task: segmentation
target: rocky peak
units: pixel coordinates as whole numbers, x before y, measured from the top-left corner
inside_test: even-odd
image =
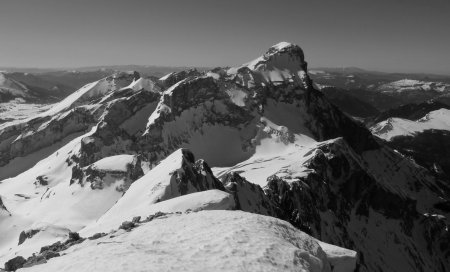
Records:
[[[138,79],[142,76],[136,71],[116,71],[112,76],[113,79],[120,80],[118,79],[129,80],[129,79],[136,80]]]
[[[264,192],[262,188],[258,185],[250,182],[235,172],[231,172],[222,177],[222,182],[227,192],[233,195],[236,204],[236,208],[243,211],[273,216],[277,217],[282,218],[284,217],[281,210],[278,207],[275,201],[271,200]]]
[[[199,71],[194,68],[195,69],[190,69],[177,72],[173,72],[168,74],[167,75],[160,78],[159,80],[164,86],[169,87],[180,81],[189,77],[200,76],[201,74]]]
[[[303,66],[302,68],[306,71],[307,69],[307,64],[304,59],[304,55],[303,51],[300,46],[291,43],[285,42],[281,42],[269,48],[267,52],[263,55],[264,59],[269,60],[278,56],[284,55],[288,55],[292,60],[297,62]]]
[[[267,52],[260,57],[239,67],[229,69],[228,72],[231,76],[235,75],[235,80],[241,85],[251,88],[257,86],[277,85],[289,83],[299,86],[305,89],[312,89],[312,82],[307,72],[307,63],[304,59],[304,54],[302,49],[297,45],[285,42],[281,42],[269,48]]]

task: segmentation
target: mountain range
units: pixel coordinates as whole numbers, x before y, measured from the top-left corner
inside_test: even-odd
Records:
[[[433,111],[423,119],[406,122],[389,115],[378,120],[370,130],[354,117],[372,117],[401,105],[397,101],[407,93],[408,103],[442,97],[447,94],[447,83],[430,84],[425,81],[380,82],[359,92],[358,76],[351,77],[325,71],[309,71],[303,50],[295,44],[281,42],[271,47],[260,57],[236,67],[216,68],[204,71],[192,69],[173,72],[158,78],[135,71],[113,73],[83,84],[63,99],[28,117],[5,121],[0,126],[0,263],[5,263],[5,270],[40,271],[83,271],[89,269],[115,271],[205,270],[226,271],[447,271],[450,266],[450,236],[448,231],[450,207],[450,184],[447,179],[402,153],[389,143],[402,125],[411,136],[433,129],[447,129],[439,118],[448,114],[444,108]],[[333,105],[333,100],[342,99],[339,95],[327,95],[327,88],[346,93],[356,101],[363,101],[373,106],[362,116],[354,116],[365,109],[344,110],[355,103]],[[10,88],[21,87],[18,79],[11,78]],[[23,98],[35,95],[24,85]],[[382,106],[383,99],[393,102]],[[329,85],[329,81],[346,83]],[[362,77],[364,84],[372,81]],[[382,97],[374,102],[370,97]]]

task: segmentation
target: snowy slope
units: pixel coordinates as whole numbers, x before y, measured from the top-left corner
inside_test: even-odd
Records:
[[[205,162],[194,160],[193,154],[186,150],[179,150],[164,160],[140,179],[134,182],[130,165],[136,159],[131,155],[119,155],[102,159],[84,168],[84,176],[67,164],[69,157],[80,150],[80,137],[73,140],[29,170],[13,178],[3,180],[0,184],[1,199],[10,216],[2,216],[0,223],[0,230],[9,230],[0,232],[0,262],[5,261],[15,254],[28,255],[37,250],[42,246],[66,237],[69,231],[78,231],[95,222],[107,231],[114,228],[123,221],[127,220],[136,215],[145,215],[149,210],[149,206],[160,201],[195,192],[224,187],[213,176]],[[187,198],[160,208],[169,211],[175,210],[182,205],[192,205],[192,210],[207,206],[225,208],[232,208],[234,199],[217,192],[209,194],[201,195],[199,200]],[[17,245],[20,232],[43,227],[50,232],[43,232],[21,245]],[[64,229],[66,234],[52,232],[53,229]],[[6,210],[2,208],[2,214],[7,215]]]
[[[6,96],[6,95],[10,96],[14,99],[19,97],[24,98],[30,96],[28,88],[23,84],[7,76],[9,75],[2,72],[0,72],[0,99],[2,94]]]
[[[291,144],[287,145],[270,139],[266,139],[261,142],[261,145],[256,148],[256,153],[250,158],[231,167],[217,167],[213,168],[215,175],[220,178],[229,173],[234,172],[238,173],[249,181],[262,187],[266,186],[268,177],[272,175],[277,175],[292,179],[296,179],[307,175],[309,171],[307,168],[301,166],[299,162],[308,160],[313,155],[312,148],[317,146],[312,142],[296,141],[296,144]]]
[[[154,92],[158,92],[161,91],[160,87],[152,80],[147,78],[139,77],[138,79],[134,79],[133,82],[131,82],[129,86],[123,87],[123,89],[131,89],[135,91],[145,90]]]
[[[107,211],[96,223],[104,231],[108,231],[115,227],[123,221],[131,219],[134,216],[145,216],[149,210],[152,210],[151,205],[157,203],[162,203],[166,200],[179,196],[199,191],[216,188],[220,188],[210,173],[203,171],[194,165],[193,156],[188,150],[179,149],[165,159],[157,166],[151,170],[141,178],[135,181],[118,202]],[[170,208],[163,209],[170,211]]]
[[[422,131],[431,129],[444,130],[450,130],[450,110],[444,109],[440,109],[429,113],[425,116],[415,121],[399,118],[390,118],[375,125],[371,127],[371,131],[377,136],[386,140],[390,140],[397,136],[410,136]]]
[[[135,72],[129,72],[127,73],[117,73],[113,75],[91,83],[89,83],[73,93],[46,112],[42,114],[44,116],[53,115],[76,105],[80,105],[83,103],[88,103],[93,100],[97,98],[101,98],[107,94],[121,89],[132,84],[133,80],[139,79],[139,75]]]
[[[357,257],[357,253],[354,251],[328,244],[321,241],[317,240],[318,243],[322,249],[323,249],[327,256],[327,258],[330,263],[333,272],[337,272],[354,271],[356,266]]]
[[[95,169],[106,170],[127,172],[126,165],[132,163],[132,162],[135,156],[122,154],[123,155],[118,155],[104,158],[92,164],[92,165]]]
[[[135,190],[129,190],[128,195],[121,200],[119,206],[123,208],[122,212],[118,212],[114,207],[113,211],[105,213],[101,218],[94,223],[89,225],[80,231],[81,236],[90,236],[96,233],[107,232],[118,228],[122,222],[131,220],[138,215],[144,218],[149,215],[154,214],[158,212],[169,213],[192,211],[209,210],[232,210],[235,206],[235,202],[231,195],[223,191],[214,189],[185,195],[155,203],[139,203],[138,206],[132,206],[131,195],[136,195]]]
[[[116,191],[116,186],[120,186],[123,182],[122,178],[114,180],[112,184],[102,190],[94,190],[90,187],[77,184],[69,185],[72,174],[72,169],[66,162],[69,157],[79,149],[81,137],[75,139],[46,158],[29,170],[13,178],[3,180],[0,184],[0,189],[3,202],[12,216],[0,219],[0,263],[8,259],[15,254],[28,255],[45,245],[65,237],[69,231],[76,231],[97,219],[103,214],[122,196],[122,192]],[[18,246],[19,233],[30,229],[41,228],[45,226],[45,235],[39,236]],[[61,232],[53,232],[54,228],[65,230],[65,235],[61,235]]]
[[[93,241],[86,241],[69,249],[64,256],[51,259],[45,264],[33,266],[22,271],[83,271],[87,270],[104,271],[254,271],[332,271],[327,255],[315,239],[294,228],[288,223],[274,218],[236,211],[203,211],[194,213],[161,217],[138,227],[130,232],[118,231],[112,239],[107,236]],[[341,258],[341,267],[349,267],[351,272],[355,267],[354,258]],[[336,263],[336,254],[331,261]]]

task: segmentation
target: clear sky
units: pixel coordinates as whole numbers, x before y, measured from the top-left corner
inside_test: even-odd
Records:
[[[168,66],[228,66],[240,64],[258,56],[272,45],[280,41],[289,41],[301,46],[311,67],[347,67],[352,66],[380,71],[423,72],[450,74],[450,0],[247,0],[160,0],[0,0],[0,66],[31,67],[70,67],[127,64],[161,65]]]

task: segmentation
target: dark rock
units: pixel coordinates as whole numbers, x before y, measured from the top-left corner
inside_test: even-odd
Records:
[[[4,204],[2,200],[2,198],[0,195],[0,212],[3,210],[4,211],[11,216],[11,214],[8,210]]]
[[[421,118],[430,112],[441,109],[450,109],[450,106],[445,104],[438,101],[425,101],[427,102],[417,103],[418,104],[413,103],[402,105],[396,108],[390,109],[386,111],[382,112],[382,113],[375,117],[372,123],[377,123],[393,117],[401,118],[405,119],[414,120]]]
[[[107,235],[106,233],[96,233],[87,239],[91,240],[95,240],[98,239]]]
[[[19,241],[18,245],[22,244],[27,239],[31,238],[41,230],[35,229],[30,229],[32,230],[22,231],[19,236]]]
[[[76,232],[69,232],[69,240],[76,241],[80,240],[81,239],[80,235]]]
[[[44,255],[42,254],[38,254],[37,256],[34,252],[33,255],[27,259],[27,260],[23,267],[29,267],[40,264],[46,263],[47,261]]]
[[[22,268],[25,263],[26,263],[26,259],[21,256],[14,257],[16,258],[11,259],[5,263],[5,270],[8,271],[15,271],[18,269]]]
[[[171,73],[171,74],[167,76],[164,80],[161,80],[161,84],[162,83],[167,87],[169,87],[174,84],[188,77],[200,76],[202,74],[195,69],[191,69],[189,70],[185,70],[178,72]]]
[[[60,241],[59,241],[50,245],[41,247],[40,252],[40,253],[44,253],[46,251],[51,251],[58,252],[63,250],[67,248],[65,244],[64,244]]]
[[[235,209],[255,213],[283,218],[282,211],[278,208],[277,203],[271,200],[264,192],[260,186],[253,183],[249,182],[244,178],[237,173],[233,172],[225,175],[222,179],[222,183],[226,189],[226,191],[233,195],[236,205]]]
[[[152,220],[157,218],[160,217],[167,215],[167,213],[159,212],[154,213],[156,214],[150,215],[143,221],[140,223],[144,223],[152,221]]]
[[[119,229],[130,230],[134,228],[135,227],[136,227],[135,223],[128,221],[124,221],[119,228]]]
[[[36,180],[34,184],[36,185],[47,186],[48,184],[47,177],[41,175],[41,176],[36,177]]]
[[[141,218],[141,216],[135,216],[137,217],[133,217],[132,222],[133,223],[139,223]]]
[[[426,168],[435,174],[442,181],[439,187],[444,188],[450,192],[450,158],[448,155],[450,152],[450,132],[445,130],[436,130],[427,130],[419,132],[414,135],[402,136],[398,136],[393,138],[387,142],[387,145],[407,156],[413,158],[416,163]]]
[[[52,251],[47,251],[43,253],[44,258],[47,260],[48,260],[55,257],[59,257],[60,255],[59,253]]]

